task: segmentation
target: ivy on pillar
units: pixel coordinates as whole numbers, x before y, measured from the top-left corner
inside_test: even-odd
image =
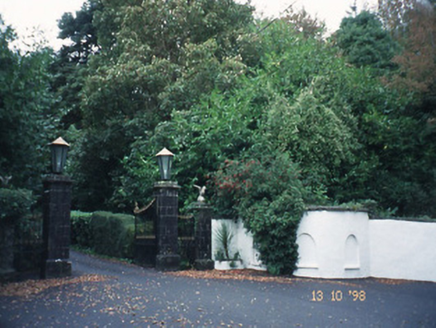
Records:
[[[68,176],[62,175],[63,168],[66,160],[67,151],[69,146],[61,137],[50,144],[52,152],[52,173],[43,179],[43,243],[44,247],[41,270],[41,278],[57,278],[71,275],[72,267],[69,259],[70,237],[70,223],[71,191],[72,181]]]

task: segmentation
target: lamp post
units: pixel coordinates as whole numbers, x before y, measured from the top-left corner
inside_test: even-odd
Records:
[[[156,201],[156,244],[157,248],[156,263],[156,269],[163,271],[171,271],[178,270],[180,265],[180,256],[178,253],[178,191],[180,188],[176,182],[170,181],[172,162],[174,155],[168,149],[164,148],[156,155],[160,171],[160,181],[154,184],[154,194]]]
[[[72,182],[70,178],[62,174],[66,159],[69,144],[59,137],[49,145],[51,149],[52,165],[51,169],[52,173],[46,176],[43,180],[43,242],[44,246],[41,270],[41,278],[57,278],[71,275],[71,263],[69,259],[70,235],[70,218],[71,196],[71,188]]]

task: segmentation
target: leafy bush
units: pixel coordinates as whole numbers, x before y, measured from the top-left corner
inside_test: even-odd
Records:
[[[83,212],[77,211],[72,211],[70,216],[71,218],[71,243],[79,245],[82,247],[88,248],[91,247],[92,241],[92,233],[90,225],[92,213]]]
[[[35,268],[39,263],[41,252],[41,231],[35,232],[32,226],[33,224],[31,217],[31,207],[34,202],[34,198],[30,190],[20,189],[14,189],[0,188],[0,246],[2,249],[2,253],[0,256],[0,260],[13,259],[15,268],[19,271],[23,271]]]
[[[0,188],[0,223],[9,220],[16,220],[21,218],[30,212],[31,207],[35,201],[31,191],[24,189],[14,189]]]
[[[93,249],[98,253],[110,256],[119,257],[133,258],[134,232],[135,232],[134,217],[135,216],[122,214],[115,214],[108,212],[95,212],[92,216],[91,223],[90,223],[93,236]]]
[[[294,271],[298,257],[298,246],[296,243],[296,231],[303,212],[303,202],[298,197],[298,193],[293,195],[286,192],[273,201],[264,200],[254,205],[246,210],[246,214],[249,219],[245,221],[247,226],[254,236],[254,240],[258,245],[262,262],[266,264],[269,272],[276,275],[281,274],[290,274]]]
[[[133,258],[134,241],[135,227],[134,216],[123,214],[115,214],[108,212],[99,211],[92,214],[80,212],[73,212],[72,219],[72,242],[78,244],[83,247],[87,247],[100,254],[116,257],[125,258]]]
[[[250,159],[243,161],[226,161],[220,170],[213,177],[214,198],[217,211],[231,217],[241,217],[247,229],[253,233],[254,242],[258,244],[261,255],[261,259],[271,273],[276,274],[289,274],[293,272],[298,256],[296,240],[296,230],[305,207],[304,200],[307,196],[307,191],[299,178],[299,171],[298,166],[291,162],[288,156],[282,153],[277,154],[273,152],[268,155],[259,156],[255,159]]]

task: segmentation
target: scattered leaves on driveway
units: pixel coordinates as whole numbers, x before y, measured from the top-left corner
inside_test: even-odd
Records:
[[[27,280],[22,282],[18,282],[8,283],[0,286],[0,296],[9,296],[28,297],[32,295],[38,294],[49,288],[57,287],[65,285],[76,284],[86,282],[100,282],[109,279],[109,277],[100,275],[92,274],[87,274],[82,276],[73,278],[70,277],[64,278],[33,280]]]
[[[195,279],[212,279],[235,280],[244,280],[262,282],[270,282],[286,284],[291,284],[297,282],[308,282],[312,281],[317,283],[322,282],[339,285],[354,287],[359,287],[361,284],[350,281],[344,281],[325,279],[304,278],[294,277],[274,276],[265,271],[262,271],[250,269],[237,269],[233,270],[213,270],[203,271],[189,270],[170,272],[165,273],[169,275],[181,277],[187,277]]]
[[[247,269],[242,270],[227,270],[223,271],[217,270],[202,271],[190,270],[171,272],[165,274],[182,277],[187,277],[197,279],[216,279],[239,280],[245,280],[263,282],[270,282],[285,283],[290,284],[296,279],[285,277],[273,276],[264,271],[259,271]]]
[[[411,283],[413,281],[407,280],[396,279],[378,278],[374,278],[375,281],[381,284],[394,285],[398,285],[407,283]]]

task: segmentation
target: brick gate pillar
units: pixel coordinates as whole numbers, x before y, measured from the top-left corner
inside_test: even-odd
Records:
[[[69,259],[70,237],[70,218],[71,196],[71,190],[72,180],[67,176],[51,174],[47,176],[43,181],[43,243],[44,247],[42,260],[41,273],[41,278],[54,278],[70,276],[72,268]]]
[[[179,269],[180,263],[180,256],[178,253],[178,192],[180,187],[176,182],[166,181],[159,181],[154,186],[154,193],[156,201],[156,243],[157,247],[156,264],[156,269],[163,271],[174,271]]]
[[[211,258],[211,239],[212,233],[211,229],[212,213],[212,208],[209,206],[201,202],[197,202],[191,207],[194,212],[195,222],[195,253],[196,257],[195,262],[195,268],[198,270],[210,270],[214,269],[214,262]]]

